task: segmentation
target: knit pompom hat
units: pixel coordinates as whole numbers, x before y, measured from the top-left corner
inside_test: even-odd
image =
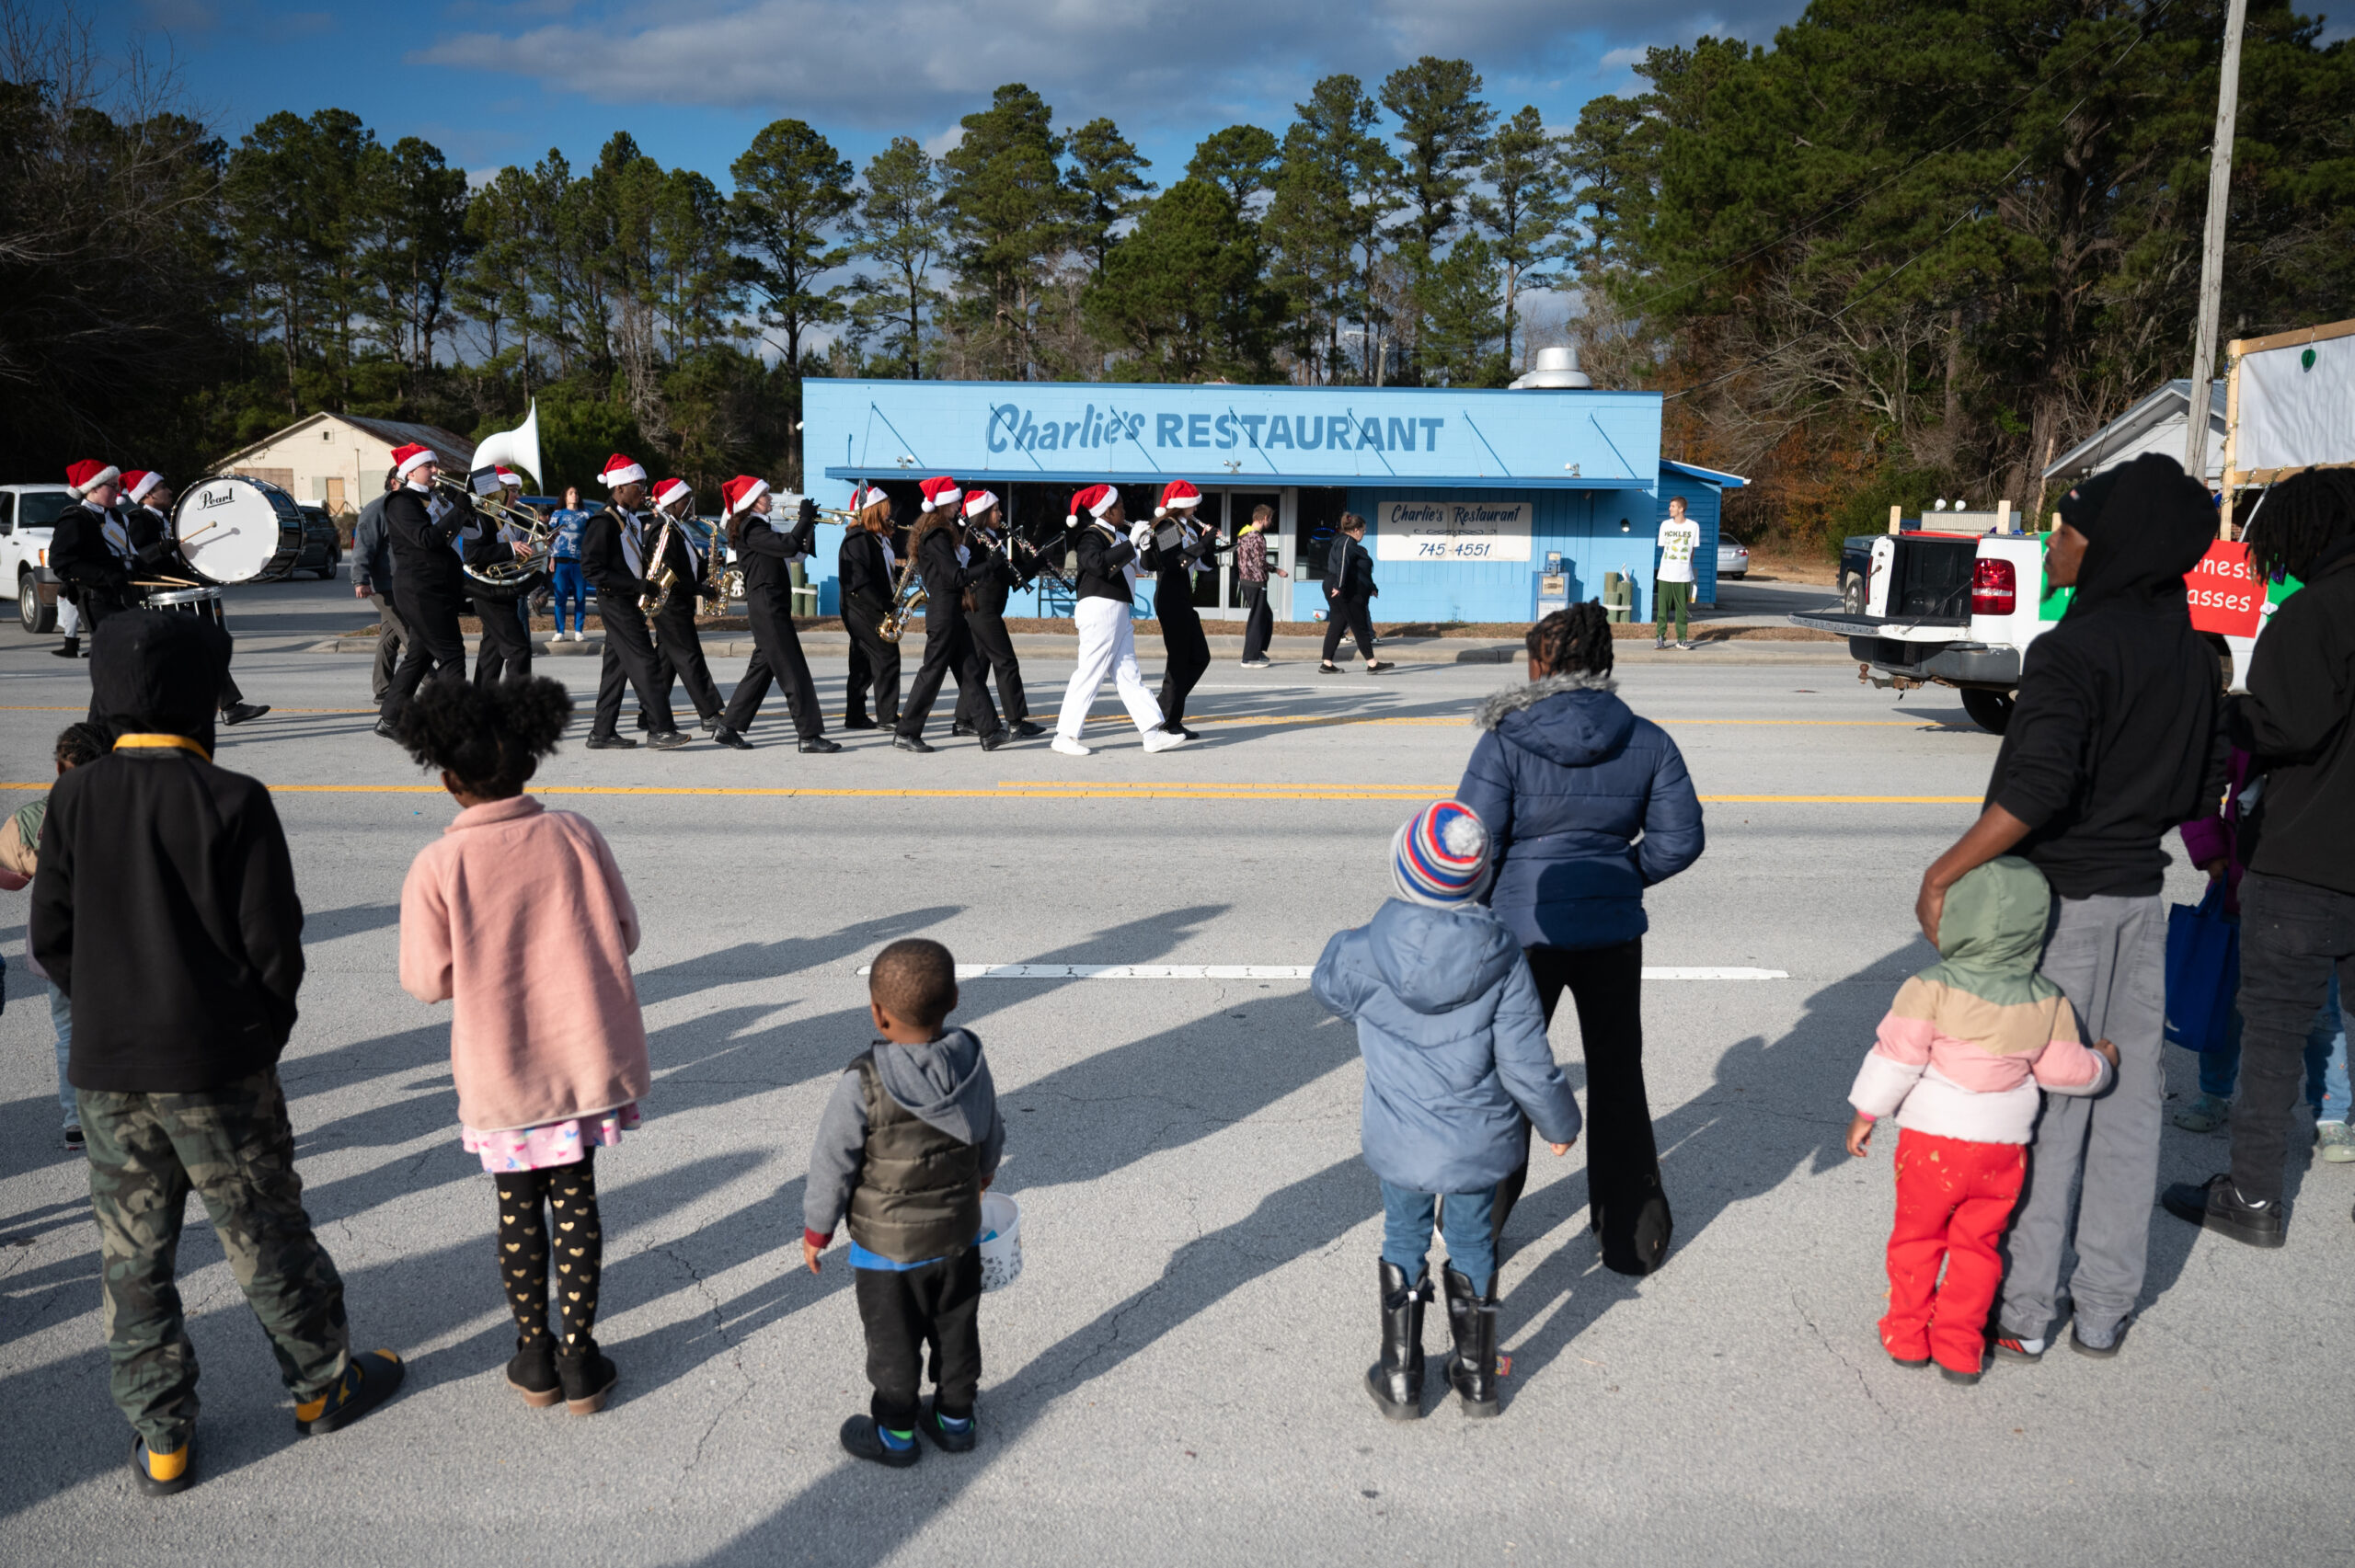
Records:
[[[1398,830],[1391,846],[1394,880],[1398,896],[1412,902],[1437,908],[1455,907],[1476,899],[1488,886],[1491,869],[1489,835],[1473,809],[1450,798],[1427,807]]]

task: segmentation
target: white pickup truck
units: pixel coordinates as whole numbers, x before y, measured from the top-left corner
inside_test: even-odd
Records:
[[[19,619],[27,633],[40,635],[54,631],[57,624],[58,582],[47,565],[52,521],[73,500],[66,489],[55,485],[0,485],[0,595],[16,598]]]
[[[1954,533],[1911,530],[1871,539],[1862,571],[1851,570],[1842,610],[1790,615],[1793,624],[1846,636],[1861,679],[1902,690],[1931,683],[1958,688],[1966,712],[1983,728],[2001,734],[2011,715],[2027,646],[2062,617],[2072,590],[2051,589],[2043,572],[2048,534]],[[2219,541],[2187,579],[2194,626],[2215,647],[2226,685],[2244,682],[2249,656],[2266,618],[2296,584],[2259,585],[2249,574],[2244,544]]]

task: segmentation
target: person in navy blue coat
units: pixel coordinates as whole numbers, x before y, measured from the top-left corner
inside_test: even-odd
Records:
[[[1680,751],[1664,730],[1636,714],[1613,692],[1611,630],[1601,606],[1591,602],[1546,616],[1527,634],[1530,682],[1488,698],[1475,716],[1481,734],[1456,793],[1490,833],[1499,867],[1488,901],[1523,945],[1549,1025],[1564,988],[1574,997],[1588,1070],[1591,1209],[1606,1266],[1625,1275],[1648,1275],[1666,1258],[1673,1224],[1662,1186],[1642,1070],[1641,988],[1644,889],[1687,869],[1705,849],[1702,810]],[[1492,1215],[1499,1232],[1526,1181],[1526,1160],[1499,1187]]]

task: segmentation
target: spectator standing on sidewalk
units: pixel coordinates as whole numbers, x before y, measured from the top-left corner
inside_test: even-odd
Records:
[[[2110,1040],[2119,1050],[2117,1086],[2094,1099],[2046,1095],[2029,1151],[2028,1185],[2005,1245],[2008,1266],[1993,1352],[1998,1358],[2035,1362],[2071,1302],[2074,1349],[2101,1358],[2117,1354],[2142,1287],[2163,1118],[2164,835],[2223,795],[2225,754],[2217,727],[2217,661],[2191,626],[2184,580],[2213,540],[2215,516],[2205,490],[2168,457],[2151,453],[2082,483],[2063,498],[2045,568],[2051,584],[2075,589],[2062,621],[2031,645],[1980,819],[1924,874],[1915,914],[1935,944],[1947,892],[1967,872],[2016,849],[2042,872],[2057,898],[2038,968],[2075,1007],[2084,1038]],[[2074,1248],[2076,1266],[2064,1281],[2063,1258]]]
[[[1674,619],[1678,648],[1690,650],[1688,616],[1696,583],[1694,563],[1702,540],[1699,526],[1687,516],[1685,499],[1681,496],[1670,498],[1670,516],[1658,532],[1660,558],[1656,570],[1654,595],[1655,648],[1665,648],[1670,618]]]
[[[1273,615],[1269,577],[1289,577],[1288,573],[1271,562],[1268,535],[1277,523],[1276,508],[1262,503],[1255,509],[1251,521],[1239,532],[1235,545],[1235,562],[1242,602],[1246,613],[1241,667],[1252,669],[1271,668],[1267,653],[1272,634]]]
[[[580,562],[580,533],[591,514],[581,507],[579,487],[567,486],[562,507],[551,515],[551,589],[557,641],[581,642],[585,622],[586,583]],[[570,608],[570,625],[568,631],[566,616],[568,604]]]
[[[2273,613],[2252,659],[2246,693],[2232,704],[2226,723],[2234,742],[2250,753],[2263,779],[2250,828],[2254,842],[2242,882],[2242,1083],[2232,1120],[2231,1169],[2203,1184],[2172,1185],[2162,1198],[2170,1214],[2256,1246],[2279,1247],[2286,1241],[2283,1191],[2287,1132],[2301,1079],[2307,1030],[2336,971],[2343,997],[2355,982],[2355,837],[2348,826],[2355,803],[2355,475],[2316,470],[2276,485],[2249,529],[2250,567],[2268,579],[2287,575],[2303,585]]]
[[[355,598],[374,600],[380,619],[379,641],[372,670],[372,689],[374,702],[381,707],[408,635],[392,592],[394,571],[389,531],[384,517],[387,497],[400,485],[397,472],[387,470],[383,491],[363,507],[355,524],[352,571]]]

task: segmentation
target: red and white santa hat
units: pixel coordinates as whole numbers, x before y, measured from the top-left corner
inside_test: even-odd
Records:
[[[890,498],[881,486],[871,482],[865,482],[855,487],[850,509],[854,514],[861,512],[879,505],[890,505]]]
[[[128,498],[137,503],[166,482],[162,474],[152,471],[135,470],[124,473],[121,477]]]
[[[1098,484],[1083,488],[1073,496],[1067,524],[1075,526],[1084,511],[1098,521],[1109,510],[1120,503],[1117,487]]]
[[[1173,481],[1165,487],[1155,509],[1155,518],[1166,517],[1171,510],[1190,510],[1200,506],[1203,498],[1199,489],[1189,482],[1180,479]]]
[[[725,514],[731,517],[763,508],[770,493],[768,481],[754,476],[740,475],[724,483],[720,488]]]
[[[608,457],[599,475],[600,483],[610,489],[631,484],[642,484],[648,480],[648,473],[644,466],[626,454],[615,453]]]
[[[420,444],[411,443],[396,448],[391,454],[397,475],[404,478],[422,465],[439,463],[438,454],[431,448]]]
[[[923,496],[921,510],[927,513],[938,509],[953,509],[963,498],[963,491],[956,480],[947,475],[924,480],[919,486]]]
[[[523,489],[523,481],[520,475],[504,465],[494,465],[501,487],[508,487],[519,490]]]
[[[963,504],[964,514],[968,519],[976,518],[999,506],[999,498],[993,492],[983,488],[975,488],[966,495]]]
[[[84,460],[70,464],[66,471],[68,492],[77,499],[84,498],[92,490],[104,486],[118,484],[122,476],[119,468],[92,460]]]
[[[692,487],[682,478],[673,477],[664,480],[655,486],[652,498],[658,507],[667,508],[689,497],[692,493]]]

